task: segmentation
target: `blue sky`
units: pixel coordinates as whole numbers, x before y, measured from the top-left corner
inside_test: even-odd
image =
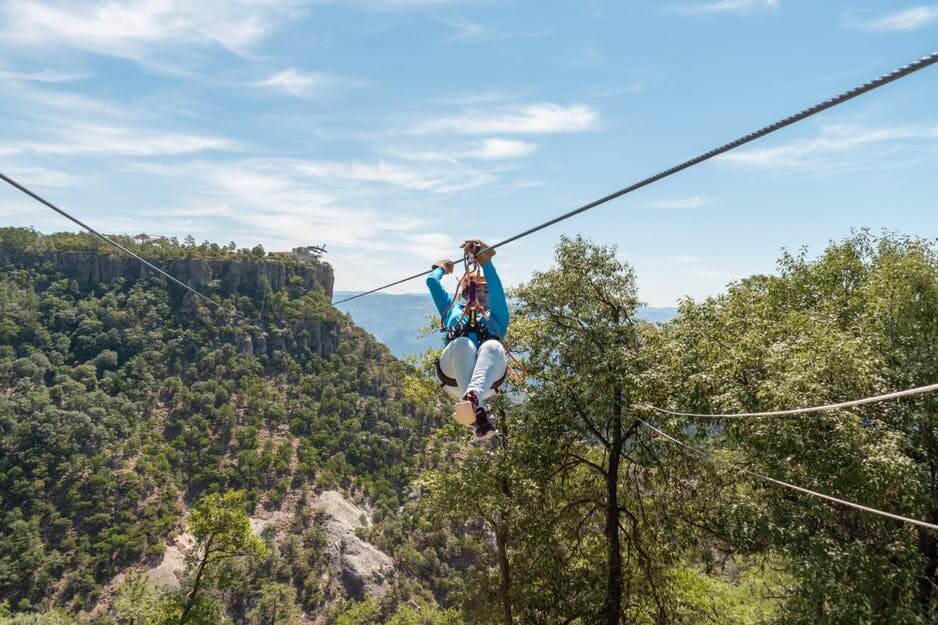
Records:
[[[0,168],[106,232],[163,234],[281,250],[302,244],[328,244],[341,290],[363,289],[421,270],[440,257],[457,255],[456,243],[467,237],[495,241],[938,49],[938,5],[897,2],[761,0],[564,1],[432,0],[264,1],[230,0],[0,1]],[[859,227],[887,228],[925,237],[938,237],[938,68],[932,68],[790,129],[500,250],[496,261],[512,285],[549,264],[558,235],[581,233],[611,244],[638,270],[641,294],[651,305],[672,305],[680,296],[717,294],[733,278],[773,270],[780,249],[808,245],[813,251]],[[6,188],[0,191],[0,222],[52,231],[71,229],[62,218]],[[417,282],[398,288],[398,292],[421,290]]]

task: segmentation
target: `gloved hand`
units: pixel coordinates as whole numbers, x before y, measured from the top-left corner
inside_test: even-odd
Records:
[[[487,250],[481,253],[477,253],[475,257],[477,261],[480,265],[483,265],[490,261],[492,257],[496,254],[496,250]],[[461,245],[464,250],[468,247],[471,247],[477,250],[487,248],[486,244],[479,240],[467,240]]]
[[[444,259],[438,261],[432,265],[432,269],[441,268],[444,270],[444,274],[452,274],[454,267],[454,263],[452,260]]]

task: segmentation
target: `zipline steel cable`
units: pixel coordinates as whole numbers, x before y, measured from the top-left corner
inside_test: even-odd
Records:
[[[760,412],[717,414],[690,413],[669,410],[650,405],[642,405],[640,408],[668,415],[681,417],[696,418],[725,419],[774,417],[806,414],[840,409],[869,404],[877,402],[895,399],[938,391],[938,383],[866,398],[830,404],[795,409]]]
[[[736,466],[737,470],[755,478],[805,494],[862,511],[910,524],[938,531],[938,525],[880,510],[821,493],[751,471],[742,467]],[[710,454],[705,450],[681,441],[641,419],[637,419],[640,423],[668,441],[692,452],[697,456],[707,460],[711,460]]]
[[[930,66],[938,62],[938,51],[916,61],[783,119],[720,146],[623,188],[496,243],[486,249],[496,249],[625,195],[746,144],[883,86]],[[427,270],[335,302],[334,306],[428,275],[433,270]]]
[[[130,250],[116,241],[98,231],[21,184],[1,172],[0,179],[73,222],[93,235],[127,254],[144,265],[212,305],[224,310],[225,306],[183,282],[159,267]]]

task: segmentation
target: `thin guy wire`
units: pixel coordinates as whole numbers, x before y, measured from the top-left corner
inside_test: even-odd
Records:
[[[0,172],[0,178],[4,181],[68,219],[102,240],[129,255],[148,267],[207,302],[221,309],[225,309],[225,306],[179,280],[164,270],[145,259],[109,237],[100,233],[93,228],[6,175]]]
[[[836,96],[732,141],[637,182],[519,233],[490,246],[486,250],[498,248],[625,195],[703,162],[798,122],[925,68],[938,62],[938,51],[918,60]],[[433,270],[428,270],[344,299],[334,304],[339,304],[383,290],[429,274]]]
[[[755,478],[803,493],[862,511],[938,531],[938,525],[884,511],[845,500],[821,493],[779,480],[736,466],[738,470]],[[637,419],[643,425],[673,443],[690,450],[698,456],[711,461],[710,454],[704,450],[692,445],[683,442],[671,436],[641,419]]]
[[[327,252],[326,255],[330,260],[339,262],[339,264],[343,265],[347,268],[368,278],[374,280],[382,279],[375,274],[359,266],[346,258],[338,256],[331,252]]]
[[[931,392],[938,391],[938,383],[929,385],[923,386],[871,397],[832,404],[786,410],[759,412],[720,414],[705,414],[680,412],[664,409],[651,405],[643,405],[638,407],[673,416],[696,418],[726,419],[760,417],[770,417],[805,414],[840,409]]]

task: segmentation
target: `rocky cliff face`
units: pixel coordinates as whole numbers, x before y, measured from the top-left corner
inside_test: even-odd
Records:
[[[291,278],[298,278],[305,289],[322,288],[331,299],[333,292],[334,278],[332,268],[327,264],[288,265],[261,259],[252,262],[237,260],[223,260],[179,259],[164,264],[153,262],[180,280],[199,291],[207,290],[213,281],[218,280],[217,292],[225,296],[237,294],[250,296],[262,292],[265,277],[271,290],[276,291],[286,287]],[[15,264],[27,266],[49,265],[57,272],[77,282],[80,289],[87,290],[102,282],[109,282],[119,278],[135,281],[145,277],[151,271],[131,257],[78,251],[26,252],[0,250],[0,264]],[[185,291],[179,287],[170,285],[179,290],[181,296]]]
[[[240,335],[237,339],[237,346],[240,352],[245,355],[255,354],[255,356],[270,355],[277,351],[303,351],[308,349],[325,357],[334,352],[337,346],[338,335],[337,328],[334,324],[315,322],[304,322],[285,328],[281,328],[274,331],[257,330],[250,333]]]
[[[233,296],[246,296],[258,302],[269,292],[276,292],[291,284],[306,290],[322,290],[330,300],[333,294],[334,277],[332,267],[325,263],[294,265],[263,259],[255,261],[231,260],[176,259],[171,261],[154,263],[190,287],[210,295]],[[87,292],[99,284],[121,279],[132,282],[148,277],[153,272],[131,257],[80,251],[31,252],[0,250],[0,266],[44,267],[76,282],[80,290]],[[258,328],[235,338],[238,349],[244,354],[271,355],[276,351],[309,350],[327,357],[337,348],[338,329],[332,323],[305,322],[274,330]],[[169,292],[182,312],[191,311],[195,296],[178,285],[168,283]]]
[[[369,596],[381,598],[388,592],[395,570],[395,563],[391,557],[357,535],[357,530],[370,525],[372,521],[368,513],[337,491],[327,490],[312,501],[312,507],[322,516],[316,521],[324,526],[328,542],[330,576],[340,582],[344,596],[359,599]],[[185,570],[186,557],[195,546],[195,538],[185,530],[169,541],[161,558],[146,570],[148,581],[155,587],[175,589],[180,587],[180,580]],[[267,528],[273,531],[274,543],[280,548],[286,538],[294,533],[295,512],[285,509],[259,512],[260,516],[250,517],[251,528],[260,537]],[[113,589],[127,577],[122,572],[109,583]]]
[[[394,563],[391,557],[358,536],[356,532],[359,528],[369,526],[372,520],[367,513],[336,491],[324,491],[317,500],[315,507],[324,516],[326,532],[330,542],[330,559],[334,568],[338,573],[346,593],[352,597],[360,599],[367,595],[382,597],[388,591],[390,579],[394,572]]]

